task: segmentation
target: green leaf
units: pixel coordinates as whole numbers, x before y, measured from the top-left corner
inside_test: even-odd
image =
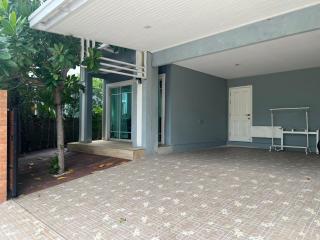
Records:
[[[10,60],[11,59],[11,55],[7,52],[0,52],[0,60]]]
[[[1,8],[2,7],[6,12],[8,10],[8,6],[9,6],[8,0],[2,0]]]
[[[60,55],[59,57],[59,61],[62,62],[64,61],[64,55]]]
[[[10,36],[16,35],[15,34],[15,29],[11,26],[10,22],[6,19],[4,19],[2,20],[3,32],[6,34]]]
[[[13,26],[11,27],[15,29],[16,27],[17,19],[16,12],[14,11],[12,12],[11,13],[9,17],[9,19],[10,25]]]
[[[53,74],[53,78],[56,80],[58,80],[59,79],[59,75],[55,74]]]
[[[12,61],[8,61],[7,64],[9,67],[13,69],[18,67],[16,63]]]
[[[94,72],[98,71],[100,64],[100,58],[102,55],[102,54],[98,49],[94,48],[89,48],[88,53],[89,51],[89,56],[85,58],[85,59],[82,64],[86,66],[88,70]]]

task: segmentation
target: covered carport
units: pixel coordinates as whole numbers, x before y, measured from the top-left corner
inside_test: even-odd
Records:
[[[88,176],[16,199],[0,206],[0,239],[42,238],[47,239],[147,239],[156,240],[179,239],[210,239],[273,240],[298,239],[309,240],[320,239],[319,156],[314,154],[306,155],[302,152],[270,152],[264,149],[251,149],[242,147],[255,147],[266,148],[270,146],[270,109],[279,108],[309,107],[310,125],[306,130],[300,130],[302,138],[318,128],[319,108],[317,99],[319,86],[319,48],[320,8],[319,1],[255,1],[211,1],[181,0],[149,1],[52,0],[46,2],[31,18],[31,25],[37,29],[75,36],[147,52],[146,65],[146,77],[139,80],[140,96],[136,106],[137,114],[133,144],[144,148],[149,155],[140,160],[96,172]],[[158,155],[158,91],[158,73],[166,74],[166,142],[172,150],[184,152]],[[283,116],[281,121],[277,118],[271,134],[278,141],[279,124],[290,124],[295,134],[301,112]],[[241,112],[238,117],[230,129],[230,114]],[[230,104],[235,99],[239,110],[230,112]],[[315,136],[310,136],[310,150],[315,151]],[[214,149],[187,152],[187,150],[214,147]],[[242,104],[243,99],[252,99],[251,104]],[[298,139],[296,144],[302,144],[305,140]],[[225,147],[232,144],[239,147]],[[84,114],[82,121],[89,117]]]
[[[181,122],[182,132],[174,133],[175,127],[169,121],[177,121],[167,113],[167,137],[184,134],[188,131],[193,133],[195,128],[210,124],[218,129],[218,139],[214,138],[214,129],[211,138],[197,138],[193,141],[182,139],[173,142],[171,149],[183,150],[188,148],[222,145],[228,143],[244,145],[253,142],[250,128],[257,123],[257,127],[269,127],[270,122],[268,110],[272,107],[282,108],[311,106],[314,111],[316,99],[311,99],[292,102],[292,97],[281,96],[281,92],[286,92],[286,88],[276,88],[277,83],[263,81],[261,88],[269,87],[279,92],[278,98],[287,100],[270,102],[270,104],[256,107],[259,100],[256,95],[263,95],[252,89],[243,99],[251,97],[251,102],[243,112],[250,121],[236,120],[230,127],[228,93],[232,86],[249,84],[244,83],[256,81],[241,78],[319,67],[319,59],[317,38],[319,27],[319,1],[260,1],[254,4],[246,1],[227,1],[223,2],[205,1],[200,4],[196,1],[143,1],[134,3],[105,1],[64,1],[48,1],[30,17],[31,26],[37,29],[78,37],[120,46],[147,53],[144,66],[146,70],[144,79],[137,93],[136,112],[134,127],[133,146],[144,148],[147,153],[158,152],[158,84],[159,67],[172,66],[179,66],[221,78],[226,79],[225,86],[220,85],[218,91],[227,93],[216,100],[227,107],[220,111],[219,122],[211,122],[211,118],[192,116],[191,112],[182,118],[194,117],[193,124]],[[178,94],[179,90],[166,92],[166,99]],[[253,146],[265,146],[269,144],[269,140],[264,140]],[[302,85],[312,90],[315,89],[312,82]],[[311,113],[310,121],[314,121],[319,113]],[[312,132],[316,133],[317,123],[311,123]],[[264,135],[269,135],[274,129],[270,127]],[[204,106],[204,102],[194,107],[199,109]],[[312,73],[304,73],[301,75],[315,75],[317,70]],[[315,139],[310,146],[315,151]],[[302,87],[297,83],[294,89],[298,90]],[[194,79],[194,86],[202,84]],[[89,127],[84,127],[82,131],[88,131]],[[86,105],[83,105],[83,112],[86,112]],[[84,123],[87,116],[83,113]],[[256,119],[256,111],[260,114]],[[262,135],[259,129],[257,135]],[[204,135],[207,129],[203,128]],[[290,126],[293,130],[296,126]]]
[[[181,121],[175,125],[174,135],[183,134],[182,120],[190,118],[192,114],[197,115],[193,121],[200,119],[204,122],[195,125],[196,131],[191,131],[189,138],[196,138],[201,129],[203,136],[212,131],[216,136],[210,138],[218,141],[216,145],[222,144],[224,138],[228,145],[255,147],[274,150],[295,150],[299,149],[311,152],[318,153],[317,145],[319,141],[320,116],[319,105],[317,97],[319,86],[318,76],[320,72],[319,64],[320,60],[320,45],[318,40],[320,36],[319,30],[289,36],[208,55],[177,62],[168,73],[168,79],[172,75],[177,76],[168,80],[180,83],[179,92],[169,85],[168,92],[174,92],[173,96],[169,96],[177,103],[173,105],[175,111],[180,111],[180,116],[174,116]],[[203,73],[213,77],[206,81],[198,74],[192,75],[188,69]],[[198,99],[204,99],[204,102],[195,105]],[[207,122],[211,123],[210,128],[205,128]],[[274,141],[272,146],[272,131],[274,131]],[[207,114],[197,109],[202,108],[206,110]],[[184,112],[183,105],[188,105]],[[224,79],[225,86],[221,80]]]

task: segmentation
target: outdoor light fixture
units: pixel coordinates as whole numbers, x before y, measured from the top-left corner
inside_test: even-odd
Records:
[[[138,84],[142,84],[142,79],[140,78],[136,78],[136,80]]]

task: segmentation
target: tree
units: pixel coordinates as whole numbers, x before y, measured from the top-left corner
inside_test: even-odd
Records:
[[[9,51],[8,44],[8,40],[5,34],[4,33],[2,28],[0,28],[0,77],[8,76],[9,74],[8,69],[9,69],[16,66],[15,65],[13,61],[11,59],[11,55]],[[8,4],[7,6],[6,2],[0,2],[0,14],[1,12],[0,19],[0,23],[2,23],[4,19],[1,16],[5,14],[5,12],[8,8]]]
[[[4,79],[0,80],[7,88],[16,90],[21,86],[30,86],[36,91],[43,91],[51,94],[46,96],[49,100],[54,105],[57,129],[57,143],[60,173],[64,173],[64,137],[63,114],[63,108],[65,100],[64,94],[67,86],[67,88],[73,85],[80,89],[80,85],[74,76],[68,76],[68,71],[76,66],[80,64],[80,40],[69,36],[63,36],[50,33],[37,31],[29,28],[29,24],[27,18],[39,5],[41,1],[35,0],[17,0],[9,4],[7,0],[0,0],[0,28],[1,36],[4,40],[1,47],[0,61],[5,61],[5,64],[1,65],[0,70],[6,73]],[[16,69],[11,71],[10,65]],[[15,101],[17,105],[19,101]],[[18,93],[13,95],[18,96]]]
[[[58,43],[53,43],[53,47],[49,48],[50,56],[51,56],[48,60],[48,65],[43,69],[42,73],[45,73],[43,77],[50,76],[46,81],[46,87],[52,90],[56,113],[57,139],[58,157],[59,161],[60,173],[64,173],[64,136],[63,113],[63,107],[64,103],[63,94],[65,87],[65,83],[74,77],[66,75],[70,69],[76,67],[79,62],[80,42],[74,38],[57,36]]]
[[[22,29],[25,22],[25,18],[17,18],[16,12],[11,10],[9,6],[8,0],[1,0],[0,3],[0,79],[1,87],[7,86],[8,87],[10,83],[8,80],[13,79],[12,75],[15,70],[17,70],[18,64],[20,67],[22,63],[21,59],[24,55],[26,46],[24,41],[22,36],[20,37],[23,33]],[[14,46],[18,47],[18,52],[13,51]],[[17,39],[19,39],[20,44],[17,44]],[[19,54],[14,54],[19,52]]]
[[[65,103],[64,93],[66,89],[66,86],[79,85],[79,82],[75,81],[75,76],[68,76],[68,71],[80,64],[80,42],[79,40],[69,36],[63,36],[42,32],[33,31],[33,40],[35,44],[35,49],[39,49],[35,54],[33,60],[33,72],[37,79],[39,79],[49,92],[51,92],[52,99],[55,107],[56,124],[57,130],[57,145],[59,164],[60,169],[59,173],[63,173],[65,168],[64,161],[64,136],[63,113],[63,107]],[[66,85],[67,82],[70,85]]]

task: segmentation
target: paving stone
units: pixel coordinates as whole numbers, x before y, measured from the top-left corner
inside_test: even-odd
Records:
[[[177,239],[204,240],[208,239],[275,240],[297,239],[312,240],[320,239],[320,157],[315,155],[306,156],[302,153],[295,152],[285,153],[271,153],[263,150],[235,148],[222,148],[204,151],[156,156],[130,162],[108,169],[44,190],[21,197],[0,206],[0,239],[84,239],[108,239],[112,240],[129,239],[163,240]]]

